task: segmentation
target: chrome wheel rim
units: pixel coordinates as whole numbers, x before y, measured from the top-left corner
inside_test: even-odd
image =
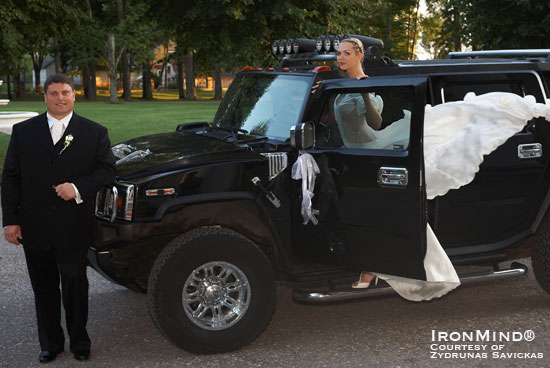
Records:
[[[192,271],[190,275],[185,282],[182,293],[182,304],[188,318],[198,327],[208,330],[222,330],[233,326],[245,315],[250,303],[251,292],[249,282],[245,274],[237,267],[229,262],[215,261],[204,264]]]

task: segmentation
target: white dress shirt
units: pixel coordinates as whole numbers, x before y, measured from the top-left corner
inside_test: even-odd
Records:
[[[52,135],[52,141],[54,145],[58,142],[58,140],[62,137],[64,132],[68,126],[73,114],[72,110],[71,113],[66,116],[60,120],[55,118],[48,113],[47,114],[47,119],[50,131]],[[57,123],[62,125],[61,133],[59,137],[54,137],[53,127]],[[75,191],[76,195],[75,200],[77,204],[83,203],[83,201],[77,188],[72,182],[71,184]]]

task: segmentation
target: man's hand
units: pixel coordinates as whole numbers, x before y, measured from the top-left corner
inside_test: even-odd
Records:
[[[18,245],[20,244],[19,239],[22,239],[21,229],[19,225],[9,225],[4,228],[4,231],[5,239],[9,242],[13,244]]]
[[[54,188],[58,196],[66,201],[74,199],[76,195],[74,188],[72,184],[67,182],[56,186],[54,186]]]

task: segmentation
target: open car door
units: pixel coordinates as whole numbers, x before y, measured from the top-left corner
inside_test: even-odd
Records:
[[[316,181],[312,208],[319,211],[316,217],[320,223],[314,225],[311,221],[305,225],[301,213],[301,186],[297,181],[294,186],[293,217],[293,247],[296,254],[306,261],[336,265],[355,271],[365,270],[418,279],[426,279],[423,263],[426,247],[426,205],[423,169],[423,123],[427,81],[426,77],[412,77],[394,76],[368,78],[363,80],[341,79],[326,81],[321,85],[312,103],[315,110],[320,112],[315,121],[316,137],[315,146],[306,151],[313,156],[320,170]],[[380,114],[382,119],[381,127],[377,130],[360,125],[366,124],[365,111],[373,108]]]

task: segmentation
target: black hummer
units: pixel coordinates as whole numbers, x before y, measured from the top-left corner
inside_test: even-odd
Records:
[[[487,273],[461,276],[499,278],[526,274],[526,267],[513,262],[511,269],[499,269],[501,261],[531,256],[536,277],[543,289],[550,293],[550,183],[549,156],[550,124],[543,119],[535,119],[485,159],[473,183],[430,201],[426,201],[423,172],[423,125],[425,105],[461,100],[467,92],[483,93],[498,91],[534,96],[538,102],[547,102],[550,79],[550,50],[455,53],[445,60],[421,61],[393,61],[377,54],[382,42],[363,37],[367,50],[364,62],[368,80],[342,79],[334,66],[337,37],[329,36],[317,41],[300,39],[276,41],[273,46],[274,53],[287,53],[277,68],[246,68],[237,75],[223,100],[212,123],[202,122],[181,125],[173,132],[137,138],[114,146],[118,175],[116,185],[100,190],[96,200],[97,238],[88,255],[91,266],[106,277],[133,290],[147,291],[151,316],[162,334],[179,347],[195,353],[225,352],[242,347],[258,337],[270,321],[275,308],[277,282],[295,288],[294,299],[301,301],[332,301],[385,293],[392,290],[385,286],[359,291],[349,288],[362,269],[422,279],[426,277],[422,263],[426,247],[426,221],[430,224],[454,265],[485,264],[492,268]],[[331,114],[331,97],[344,92],[373,92],[383,98],[383,126],[404,118],[410,119],[409,135],[388,148],[352,149],[343,146]],[[302,149],[313,155],[320,168],[312,202],[319,224],[305,224],[301,214],[302,183],[291,179],[291,167]],[[324,80],[314,95],[310,90],[318,80]]]

